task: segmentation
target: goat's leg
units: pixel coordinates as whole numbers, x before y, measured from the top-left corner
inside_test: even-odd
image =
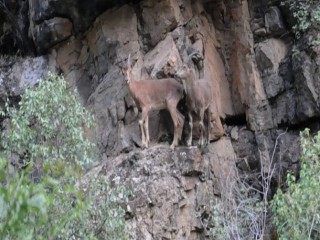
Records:
[[[177,105],[177,103],[173,102],[168,104],[168,109],[171,115],[173,121],[174,127],[174,138],[172,143],[170,147],[172,149],[174,149],[178,144],[178,137],[179,133],[178,129],[179,125],[179,120],[176,107]]]
[[[139,126],[141,133],[141,144],[143,148],[145,145],[145,139],[144,126],[143,121],[141,118],[139,121]]]
[[[149,130],[149,120],[148,113],[145,120],[145,127],[146,141],[146,146],[148,149],[148,145],[150,141]]]
[[[148,116],[148,113],[146,109],[144,107],[142,110],[142,115],[140,120],[139,121],[139,126],[141,131],[141,135],[142,147],[146,147],[147,144],[146,143],[145,125],[145,121],[147,116]]]
[[[210,109],[207,109],[207,131],[206,140],[206,144],[209,144],[210,143],[210,139],[211,125],[211,114]]]
[[[192,144],[192,138],[193,122],[192,113],[190,112],[188,112],[189,122],[189,126],[190,130],[189,135],[187,142],[187,146],[191,146]]]
[[[200,128],[200,135],[198,144],[201,146],[205,145],[204,144],[204,139],[205,129],[203,121],[204,119],[204,114],[205,110],[204,109],[200,109],[200,120],[199,124]]]
[[[179,133],[178,137],[179,139],[177,140],[181,140],[183,130],[184,122],[184,117],[177,109],[177,114],[179,118],[178,121],[179,119]]]

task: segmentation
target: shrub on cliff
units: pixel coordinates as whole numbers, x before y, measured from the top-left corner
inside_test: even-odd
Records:
[[[302,36],[308,32],[314,32],[307,37],[308,46],[320,46],[320,39],[317,33],[320,29],[320,8],[318,0],[302,0],[298,1],[294,0],[282,0],[282,4],[290,10],[293,14],[295,21],[295,25],[293,26],[293,30],[297,39],[298,39]],[[297,47],[295,47],[293,51],[298,52]]]
[[[272,206],[274,218],[273,219],[278,231],[279,239],[301,240],[302,239],[320,239],[320,131],[314,138],[310,137],[309,131],[305,130],[301,135],[301,146],[302,150],[301,155],[301,163],[300,178],[297,180],[292,174],[288,174],[287,179],[287,183],[288,187],[286,191],[278,190],[272,202]]]
[[[53,162],[62,161],[64,165],[71,165],[88,166],[94,161],[94,152],[95,148],[91,142],[84,136],[83,128],[89,128],[93,126],[93,117],[81,105],[74,94],[69,93],[66,86],[66,83],[62,77],[49,73],[48,79],[40,82],[38,86],[34,88],[27,88],[24,93],[18,107],[17,108],[11,107],[7,104],[6,114],[9,119],[9,129],[3,137],[2,144],[8,154],[13,154],[18,155],[25,161],[21,164],[25,165],[29,162],[38,162],[36,161]]]
[[[41,81],[37,87],[26,89],[17,107],[11,107],[7,102],[5,111],[1,114],[6,118],[8,123],[6,129],[2,134],[1,143],[4,149],[0,156],[0,239],[126,239],[124,216],[124,211],[119,205],[119,201],[126,201],[126,191],[122,188],[110,188],[106,181],[97,175],[91,180],[86,179],[85,190],[80,188],[79,184],[84,172],[95,160],[95,145],[85,137],[83,129],[93,127],[93,118],[78,102],[75,95],[68,91],[63,77],[52,74],[48,74],[48,79]]]
[[[295,18],[296,22],[294,26],[293,25],[293,29],[298,36],[299,37],[301,33],[303,33],[313,27],[319,27],[320,23],[320,8],[319,4],[317,0],[303,0],[299,1],[293,0],[286,0],[282,1],[282,5],[284,5],[288,7],[293,13],[293,17]]]

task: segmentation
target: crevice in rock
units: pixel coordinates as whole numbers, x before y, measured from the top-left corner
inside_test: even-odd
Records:
[[[137,19],[138,23],[137,26],[137,30],[139,38],[139,42],[140,48],[144,54],[146,53],[152,48],[149,43],[150,43],[151,39],[150,34],[144,33],[144,21],[142,15],[142,9],[139,3],[141,1],[139,0],[134,0],[132,5],[136,14]]]
[[[0,26],[0,53],[10,55],[20,55],[18,54],[26,55],[35,56],[36,52],[35,47],[32,40],[28,36],[29,23],[28,16],[29,8],[28,4],[24,1],[16,4],[16,3],[9,4],[4,1],[0,1],[0,13],[2,13],[0,19],[2,26]]]
[[[309,128],[312,134],[314,134],[318,131],[320,130],[320,116],[316,116],[316,117],[309,118],[308,120],[298,123],[287,125],[289,124],[280,124],[278,125],[278,129],[288,129],[288,131],[293,131],[295,130],[302,131],[307,128]]]
[[[244,113],[240,114],[232,116],[226,116],[225,121],[224,121],[226,125],[239,126],[247,125],[247,122],[246,115],[247,114]]]

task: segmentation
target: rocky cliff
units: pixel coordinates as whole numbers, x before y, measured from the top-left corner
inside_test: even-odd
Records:
[[[0,104],[8,97],[18,99],[25,86],[34,85],[49,70],[64,74],[71,89],[76,91],[81,102],[94,113],[97,121],[95,136],[102,158],[101,164],[92,170],[104,175],[115,184],[123,183],[133,189],[134,194],[128,206],[128,225],[132,239],[203,239],[208,235],[205,224],[210,200],[220,197],[224,189],[223,184],[233,172],[235,166],[247,173],[259,172],[262,166],[266,168],[271,164],[275,166],[274,185],[283,185],[283,176],[289,169],[295,171],[299,168],[299,131],[306,126],[318,131],[320,79],[320,49],[316,47],[293,54],[294,37],[292,33],[293,20],[292,13],[277,1],[239,0],[143,0],[103,1],[99,0],[83,1],[42,0],[16,1],[5,0],[0,3],[1,16],[0,35]],[[172,138],[172,125],[169,115],[165,111],[155,112],[151,115],[150,123],[152,147],[142,151],[137,117],[134,112],[134,104],[130,96],[123,72],[129,53],[135,61],[134,70],[137,77],[146,78],[172,77],[176,71],[187,59],[189,54],[195,51],[201,53],[204,59],[194,66],[199,77],[210,79],[217,111],[227,134],[216,141],[214,128],[211,133],[212,141],[206,149],[180,147],[173,152],[169,148],[168,139]]]

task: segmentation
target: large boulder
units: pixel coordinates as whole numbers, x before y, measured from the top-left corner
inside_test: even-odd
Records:
[[[66,39],[71,36],[72,32],[72,24],[70,20],[66,18],[54,17],[54,18],[47,20],[44,21],[40,24],[35,26],[32,30],[33,39],[36,45],[38,52],[42,53],[44,51],[48,49],[58,43]]]
[[[96,68],[96,72],[99,79],[114,65],[123,66],[125,61],[128,57],[129,54],[136,55],[140,50],[138,31],[138,26],[137,17],[134,10],[131,6],[125,5],[119,8],[108,10],[97,18],[92,29],[87,33],[86,38],[89,48],[88,50],[94,59],[94,64]]]
[[[119,4],[119,1],[113,0],[103,1],[105,0],[84,0],[80,1],[70,0],[33,0],[29,1],[30,13],[30,21],[34,24],[40,24],[44,21],[53,18],[57,16],[65,16],[73,22],[76,33],[77,32],[86,30],[98,15],[108,8],[111,8]],[[125,2],[121,2],[122,5]]]
[[[282,78],[279,74],[279,68],[281,63],[285,58],[288,52],[288,47],[283,41],[276,39],[272,38],[264,41],[257,44],[255,53],[256,55],[257,64],[259,69],[262,74],[262,79],[266,93],[268,98],[272,98],[276,96],[284,90],[284,82]]]
[[[285,57],[288,51],[288,46],[281,40],[273,38],[271,38],[257,44],[255,48],[255,51],[257,63],[259,70],[264,74],[266,74],[270,72],[277,72],[278,69],[281,62]]]
[[[159,41],[165,38],[166,34],[176,28],[180,20],[181,16],[180,9],[177,1],[173,0],[164,0],[156,1],[150,0],[146,0],[141,2],[142,14],[142,29],[144,37],[145,44],[152,47],[156,45]]]
[[[294,83],[297,93],[297,98],[296,115],[299,121],[303,121],[312,117],[319,116],[319,99],[320,87],[316,77],[316,72],[317,68],[315,64],[307,53],[301,52],[293,58],[293,65],[294,79],[295,79]]]
[[[69,36],[72,29],[72,33],[77,33],[86,31],[94,21],[102,12],[119,4],[119,1],[113,0],[108,1],[100,0],[85,0],[81,1],[67,0],[48,0],[44,1],[40,0],[29,0],[29,15],[30,27],[29,31],[32,35],[39,53],[47,52],[53,45]],[[126,2],[121,1],[119,5],[122,5]]]
[[[159,42],[156,47],[145,55],[144,60],[144,66],[146,70],[152,78],[158,77],[156,78],[164,78],[169,76],[173,76],[177,70],[182,64],[182,62],[179,53],[171,35],[168,35],[163,41]]]

